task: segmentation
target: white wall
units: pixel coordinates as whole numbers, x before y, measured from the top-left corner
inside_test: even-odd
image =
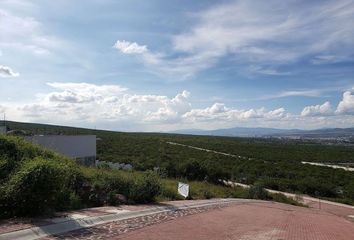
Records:
[[[79,158],[91,156],[96,156],[96,135],[78,135],[74,136],[62,135],[45,135],[43,136],[36,136],[26,137],[26,139],[34,143],[53,150],[66,156],[72,158]]]
[[[6,134],[6,126],[0,126],[0,134]]]

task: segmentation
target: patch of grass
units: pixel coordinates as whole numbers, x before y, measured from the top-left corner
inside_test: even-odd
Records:
[[[248,190],[238,187],[233,188],[221,185],[217,185],[203,181],[204,182],[198,181],[182,181],[190,184],[190,194],[189,199],[198,199],[221,198],[247,198],[248,194]],[[174,200],[180,200],[184,199],[183,196],[179,195],[177,191],[178,181],[170,179],[162,179],[162,186],[161,193],[158,198],[159,201]]]
[[[307,205],[303,204],[302,203],[295,200],[284,195],[285,194],[275,193],[268,193],[270,197],[271,200],[282,203],[298,206],[304,207],[308,207]]]

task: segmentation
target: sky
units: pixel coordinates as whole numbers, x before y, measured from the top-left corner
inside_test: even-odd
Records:
[[[53,1],[0,0],[0,114],[11,120],[124,131],[169,131],[181,129],[214,129],[236,127],[261,127],[310,129],[337,127],[354,127],[354,0],[315,0],[307,1],[257,0],[222,1],[154,0],[89,0],[73,1],[69,0]]]

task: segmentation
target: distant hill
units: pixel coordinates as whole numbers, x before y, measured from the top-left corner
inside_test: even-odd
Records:
[[[283,137],[294,138],[298,137],[305,138],[349,138],[354,139],[354,128],[327,128],[310,130],[292,129],[262,128],[234,127],[236,128],[230,128],[210,130],[193,129],[189,129],[173,131],[167,133],[176,134],[182,134],[193,135],[210,136],[233,137]],[[28,134],[74,134],[72,135],[81,134],[95,134],[100,135],[103,133],[107,134],[112,133],[118,134],[123,132],[100,130],[55,125],[45,124],[27,123],[8,121],[6,123],[8,130],[21,130]],[[3,126],[3,121],[0,121],[0,126]]]
[[[200,135],[223,136],[248,137],[292,137],[327,138],[350,137],[354,137],[354,128],[331,128],[310,130],[290,129],[263,128],[254,128],[238,127],[233,128],[222,129],[210,130],[190,129],[182,130],[178,130],[171,133],[183,134]]]

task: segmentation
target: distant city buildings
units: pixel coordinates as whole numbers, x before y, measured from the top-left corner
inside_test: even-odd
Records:
[[[94,166],[96,159],[96,135],[63,135],[37,135],[33,136],[26,136],[25,139],[35,144],[37,144],[49,149],[53,150],[69,158],[75,159],[79,163],[83,165],[90,166]]]

